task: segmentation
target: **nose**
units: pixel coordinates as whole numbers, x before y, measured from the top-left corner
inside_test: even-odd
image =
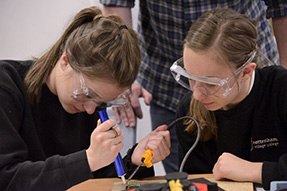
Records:
[[[94,113],[96,108],[96,107],[99,105],[95,103],[92,101],[88,101],[90,102],[85,102],[83,105],[83,106],[85,110],[88,114],[93,114]]]
[[[200,101],[202,98],[206,96],[204,88],[200,86],[198,86],[195,84],[192,89],[193,89],[193,98]]]

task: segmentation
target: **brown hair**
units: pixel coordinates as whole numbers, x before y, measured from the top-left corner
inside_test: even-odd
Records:
[[[95,6],[83,9],[76,15],[71,23],[57,42],[32,65],[25,78],[25,84],[30,103],[38,103],[41,95],[42,86],[46,81],[50,73],[60,58],[62,54],[66,51],[69,63],[74,70],[82,73],[91,78],[99,78],[113,80],[121,87],[130,87],[134,81],[139,70],[141,57],[138,45],[138,37],[134,30],[126,27],[124,22],[119,16],[113,15],[105,17],[101,15],[101,10]]]
[[[189,48],[197,52],[204,51],[212,51],[214,54],[216,59],[220,61],[230,68],[238,68],[246,62],[255,51],[257,52],[253,61],[258,63],[258,53],[256,41],[257,36],[256,23],[255,21],[250,19],[244,15],[227,8],[219,8],[209,11],[204,14],[192,25],[184,42],[184,47]],[[213,137],[217,137],[217,130],[216,119],[214,113],[208,110],[198,101],[192,98],[190,104],[189,115],[196,119],[199,123],[202,131],[200,139],[206,141],[210,140]],[[197,130],[194,122],[186,122],[187,126],[186,131],[196,133]]]

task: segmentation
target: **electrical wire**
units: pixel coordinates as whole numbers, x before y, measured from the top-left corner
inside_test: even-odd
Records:
[[[198,131],[197,132],[197,136],[195,141],[191,147],[185,155],[181,163],[180,167],[179,172],[182,172],[184,166],[190,154],[194,149],[198,143],[199,142],[201,130],[198,122],[193,117],[189,116],[184,116],[179,118],[178,118],[175,120],[170,124],[169,124],[167,129],[170,130],[174,125],[180,121],[185,119],[189,119],[195,122]]]
[[[184,166],[188,157],[193,150],[197,144],[199,140],[201,131],[200,132],[200,127],[197,121],[193,118],[189,116],[184,116],[179,118],[178,118],[168,125],[168,126],[167,130],[171,130],[176,124],[182,120],[187,119],[193,120],[195,123],[198,129],[197,137],[191,148],[189,149],[184,158],[180,166],[180,168],[179,172],[182,172]],[[139,169],[142,164],[143,164],[144,159],[143,157],[142,161],[134,171],[129,177],[126,183],[127,185],[131,179],[136,173]],[[151,154],[151,151],[150,152]]]

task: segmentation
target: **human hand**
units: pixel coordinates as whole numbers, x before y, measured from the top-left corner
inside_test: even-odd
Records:
[[[136,117],[140,118],[140,120],[143,116],[139,98],[143,97],[146,105],[149,105],[152,98],[152,95],[138,84],[134,83],[135,84],[132,84],[131,92],[129,95],[129,99],[127,99],[127,102],[125,106],[119,107],[113,107],[113,111],[117,122],[119,125],[121,122],[121,116],[123,120],[126,127],[135,127],[136,123]]]
[[[145,153],[146,149],[151,149],[153,156],[152,162],[153,164],[163,160],[164,159],[170,154],[170,145],[171,147],[170,138],[170,133],[167,129],[167,125],[162,125],[160,126],[145,137],[139,142],[132,155],[132,163],[138,166],[141,162],[141,156]]]
[[[261,175],[262,169],[262,163],[256,163],[245,160],[242,159],[230,153],[223,153],[218,159],[216,163],[213,168],[213,175],[216,181],[217,180],[228,179],[236,181],[249,181],[253,182],[262,183],[262,179]]]
[[[90,139],[91,139],[91,143],[88,149],[86,150],[87,158],[91,171],[92,172],[110,164],[110,163],[114,162],[118,154],[123,147],[123,136],[121,135],[121,131],[119,127],[115,127],[113,131],[109,129],[116,125],[115,121],[110,119],[101,124],[100,119],[98,122],[97,127],[92,133]],[[114,130],[116,131],[118,135],[114,132]]]

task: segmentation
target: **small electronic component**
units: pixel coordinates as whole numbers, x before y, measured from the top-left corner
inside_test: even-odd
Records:
[[[141,185],[133,183],[132,183],[126,183],[126,185],[125,189],[128,190],[132,189],[137,188]]]

